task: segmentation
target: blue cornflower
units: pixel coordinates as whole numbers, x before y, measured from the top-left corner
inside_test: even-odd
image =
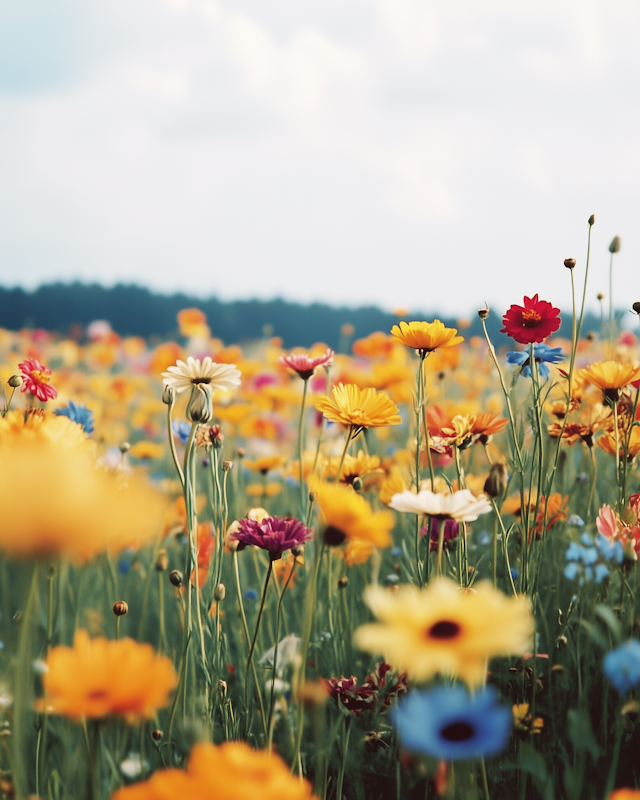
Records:
[[[640,642],[635,639],[631,639],[606,655],[603,661],[603,670],[607,678],[620,694],[625,694],[640,684]]]
[[[546,364],[555,364],[563,361],[565,357],[562,352],[562,348],[553,348],[544,343],[539,343],[534,345],[534,356],[535,360],[539,365],[538,370],[540,378],[547,380],[550,373],[549,368]],[[531,370],[529,362],[529,350],[523,350],[521,351],[510,351],[506,354],[508,363],[523,367],[522,374],[526,377],[531,377]]]
[[[620,564],[623,558],[623,547],[621,542],[611,542],[600,533],[595,542],[588,534],[584,533],[580,537],[581,544],[571,542],[565,554],[567,563],[564,570],[564,574],[567,579],[572,580],[578,578],[581,586],[586,581],[594,581],[599,584],[609,575],[609,565],[613,562]]]
[[[391,712],[393,722],[405,747],[410,750],[425,753],[435,758],[449,761],[489,756],[501,751],[506,747],[512,726],[513,716],[510,707],[497,704],[498,692],[491,686],[479,690],[472,695],[463,686],[454,686],[450,688],[440,687],[428,691],[412,693]]]
[[[255,601],[258,597],[258,592],[254,589],[248,589],[247,591],[246,589],[244,596],[246,600],[251,601]]]
[[[190,435],[191,429],[191,425],[182,419],[181,421],[172,421],[172,429],[174,434],[179,440],[181,444],[186,445],[188,441]]]
[[[94,431],[94,423],[93,412],[87,408],[84,404],[77,404],[70,400],[67,405],[54,411],[57,416],[66,416],[72,421],[82,426],[85,433],[90,434]]]

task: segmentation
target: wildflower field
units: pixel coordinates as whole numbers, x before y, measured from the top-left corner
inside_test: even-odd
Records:
[[[320,343],[307,350],[284,351],[278,338],[229,345],[213,338],[205,316],[195,308],[179,313],[180,342],[155,343],[120,337],[100,321],[74,340],[41,330],[0,331],[0,375],[5,391],[0,427],[0,797],[51,800],[253,800],[444,798],[594,799],[639,798],[640,631],[635,621],[640,544],[640,481],[635,457],[640,449],[640,351],[636,335],[617,329],[612,312],[596,333],[582,331],[590,251],[584,263],[565,260],[563,298],[573,298],[572,339],[559,338],[560,310],[537,293],[504,309],[479,309],[480,320],[498,314],[513,347],[498,352],[488,337],[466,337],[464,320],[454,330],[437,321],[408,321],[349,343],[340,354]]]

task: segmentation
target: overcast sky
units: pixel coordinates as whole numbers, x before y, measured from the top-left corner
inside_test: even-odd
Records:
[[[640,297],[640,4],[635,0],[135,0],[4,0],[0,6],[0,260],[3,284],[32,286],[58,279],[135,282],[164,291],[180,290],[230,299],[256,297],[435,310],[465,315],[487,300],[497,310],[534,293],[563,307],[570,306],[569,277],[561,262],[573,255],[583,273],[588,215],[596,213],[590,297],[608,290],[608,243],[618,233],[623,243],[615,265],[614,301],[623,308]]]

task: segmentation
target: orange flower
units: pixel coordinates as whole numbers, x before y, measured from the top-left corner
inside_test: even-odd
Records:
[[[362,564],[366,563],[375,549],[372,543],[358,539],[351,539],[346,546],[342,554],[345,562],[350,568],[357,564]]]
[[[196,308],[186,308],[177,313],[177,319],[181,335],[186,337],[201,336],[208,336],[209,332],[206,315],[200,310]]]
[[[500,432],[508,425],[508,419],[500,417],[499,415],[486,412],[477,415],[473,424],[473,434],[478,437],[478,441],[482,444],[486,444],[491,436]]]
[[[276,454],[277,455],[266,456],[257,458],[253,461],[245,459],[243,463],[246,468],[259,472],[263,475],[265,475],[270,471],[276,469],[282,465],[284,461],[284,456]]]
[[[582,370],[581,374],[584,379],[600,388],[608,399],[615,401],[619,398],[619,390],[640,377],[640,367],[629,364],[622,364],[612,361],[597,362]]]
[[[354,342],[352,348],[354,354],[358,356],[372,358],[378,356],[389,356],[396,345],[394,339],[380,331],[371,334],[367,337]]]
[[[175,769],[159,770],[148,781],[117,790],[111,800],[166,800],[171,797],[180,800],[313,800],[312,790],[308,782],[292,775],[290,769],[278,755],[264,751],[253,751],[245,742],[233,741],[218,746],[207,743],[196,744],[192,751],[186,771]]]
[[[178,359],[184,358],[184,349],[174,342],[167,342],[158,346],[154,351],[151,357],[149,368],[150,373],[154,375],[159,375],[168,369],[168,367],[174,365]]]
[[[445,327],[441,321],[437,319],[430,323],[425,321],[419,322],[415,321],[408,323],[403,321],[391,328],[391,334],[404,345],[424,353],[431,352],[441,347],[445,348],[454,346],[463,341],[463,337],[457,335],[457,329]]]
[[[104,638],[91,639],[85,630],[76,630],[73,647],[59,646],[52,649],[46,660],[47,670],[43,675],[44,698],[38,701],[37,708],[41,711],[62,715],[77,720],[115,715],[124,717],[129,723],[153,718],[157,710],[168,705],[170,693],[178,683],[177,676],[169,658],[156,655],[151,645],[138,643],[128,638],[117,641],[110,641]]]
[[[203,587],[210,564],[211,559],[214,552],[216,539],[212,527],[211,523],[198,523],[197,528],[197,559],[198,581],[201,590]],[[191,581],[195,586],[196,570],[192,570]]]
[[[622,788],[616,790],[610,794],[608,800],[640,800],[640,790],[627,788]]]

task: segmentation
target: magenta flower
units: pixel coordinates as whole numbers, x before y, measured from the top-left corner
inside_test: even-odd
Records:
[[[313,538],[313,531],[306,527],[298,519],[290,518],[267,517],[260,522],[253,520],[245,519],[239,520],[239,529],[231,534],[232,538],[246,545],[254,545],[269,552],[271,562],[280,559],[284,551],[294,548]]]
[[[334,351],[328,348],[323,355],[315,358],[311,358],[305,354],[291,354],[288,356],[281,356],[279,360],[284,365],[293,370],[305,381],[312,377],[316,368],[320,366],[330,365],[333,361]]]
[[[46,401],[57,397],[58,392],[50,383],[52,373],[50,369],[44,366],[35,358],[28,358],[18,365],[21,371],[23,380],[21,391],[24,392],[28,391],[42,401]]]

